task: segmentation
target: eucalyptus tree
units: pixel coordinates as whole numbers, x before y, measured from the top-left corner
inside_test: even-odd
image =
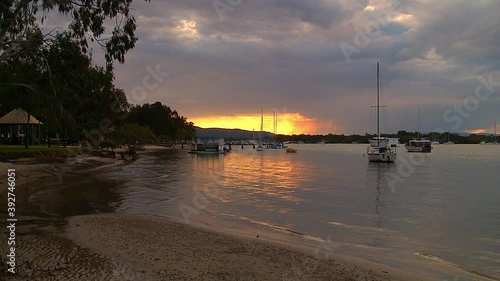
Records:
[[[108,69],[112,68],[113,61],[124,62],[126,52],[134,47],[137,40],[135,33],[136,27],[136,21],[131,12],[130,6],[133,0],[2,0],[0,6],[0,62],[19,56],[42,55],[40,51],[43,46],[52,44],[58,31],[69,32],[74,39],[78,42],[83,52],[87,52],[89,40],[97,42],[103,48]],[[71,20],[68,26],[44,32],[42,28],[44,22],[50,13],[58,14]],[[109,31],[107,25],[110,21],[114,23]]]
[[[156,102],[152,104],[135,105],[131,107],[126,122],[134,123],[150,128],[158,137],[166,137],[170,139],[189,139],[193,137],[195,133],[194,125],[192,122],[188,122],[186,117],[179,115],[177,111],[172,109],[166,105],[164,105],[160,102]]]

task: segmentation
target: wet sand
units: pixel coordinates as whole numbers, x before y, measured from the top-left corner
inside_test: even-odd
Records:
[[[249,239],[222,234],[154,217],[110,214],[71,217],[63,235],[80,247],[105,258],[109,264],[120,264],[120,268],[113,270],[116,280],[419,280],[419,279],[372,265],[359,266],[356,261],[340,260],[334,257],[322,258],[306,252],[282,246],[275,245],[259,240],[259,238]]]
[[[16,169],[16,185],[21,187],[29,182],[45,180],[52,177],[60,177],[67,174],[86,173],[99,169],[101,170],[115,166],[125,164],[125,161],[114,158],[106,158],[84,154],[55,161],[46,162],[40,161],[34,158],[26,158],[18,159],[8,162],[0,162],[0,182],[7,182],[7,169]],[[2,184],[0,187],[0,192],[4,192],[8,186]]]

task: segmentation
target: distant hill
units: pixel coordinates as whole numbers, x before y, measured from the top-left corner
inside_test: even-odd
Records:
[[[250,131],[238,129],[234,129],[212,128],[201,128],[195,126],[196,134],[197,138],[215,138],[234,139],[238,140],[243,139],[252,139],[253,137],[258,140],[260,131]],[[263,139],[271,138],[274,137],[274,134],[267,132],[263,132]]]

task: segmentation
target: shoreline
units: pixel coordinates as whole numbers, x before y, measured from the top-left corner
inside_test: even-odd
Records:
[[[430,280],[426,278],[417,278],[406,273],[364,261],[322,253],[318,253],[268,242],[257,238],[247,238],[216,232],[190,225],[186,225],[167,219],[150,216],[111,214],[98,214],[72,217],[68,218],[63,236],[71,240],[77,245],[103,257],[121,264],[121,270],[134,280],[374,280]]]
[[[61,155],[56,158],[49,158],[27,157],[10,159],[7,161],[0,161],[0,170],[5,171],[8,169],[14,169],[17,171],[16,182],[19,187],[30,182],[40,181],[52,176],[60,177],[66,173],[71,174],[79,173],[80,174],[97,171],[104,169],[127,164],[131,160],[122,160],[118,157],[114,158],[92,155],[92,151],[86,151],[82,153],[75,152]],[[162,146],[148,145],[143,148],[147,151],[172,150],[172,148]],[[3,171],[0,175],[0,182],[6,181],[7,176]],[[4,191],[7,187],[2,185],[0,188],[0,192]],[[116,154],[124,150],[122,149],[115,149]]]

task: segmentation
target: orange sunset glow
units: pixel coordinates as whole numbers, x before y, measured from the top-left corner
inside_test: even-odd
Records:
[[[228,116],[211,116],[194,118],[190,118],[189,121],[202,128],[214,128],[237,129],[260,131],[260,124],[261,116],[260,115]],[[315,119],[306,117],[298,113],[286,113],[284,114],[278,114],[277,134],[283,134],[287,135],[296,134],[313,134],[317,132],[320,123]],[[272,113],[267,115],[264,115],[263,130],[269,132],[273,132],[273,117]]]
[[[484,129],[475,129],[473,130],[469,130],[465,131],[466,133],[473,134],[479,134],[484,133],[487,131]]]

